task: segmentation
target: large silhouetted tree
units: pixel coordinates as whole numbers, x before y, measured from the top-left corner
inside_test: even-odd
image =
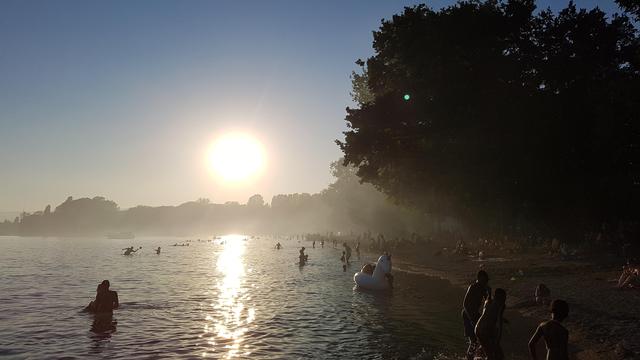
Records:
[[[357,108],[347,108],[345,140],[337,142],[345,154],[345,163],[358,167],[357,175],[395,198],[434,214],[458,216],[472,226],[504,230],[504,224],[533,225],[559,232],[607,221],[636,219],[639,213],[640,168],[638,148],[640,144],[640,46],[634,27],[628,18],[622,15],[608,16],[600,10],[578,10],[572,2],[556,15],[549,10],[536,13],[533,0],[514,1],[465,1],[437,12],[423,5],[409,8],[387,21],[373,34],[375,55],[363,62],[363,72],[354,78]],[[366,94],[358,95],[364,87]]]

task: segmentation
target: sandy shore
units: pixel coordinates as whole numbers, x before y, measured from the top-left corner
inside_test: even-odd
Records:
[[[632,290],[619,290],[614,287],[616,281],[620,274],[621,264],[601,260],[563,261],[544,253],[514,254],[506,254],[496,251],[487,253],[483,262],[469,256],[450,254],[446,252],[436,255],[439,248],[434,247],[417,252],[405,253],[395,253],[394,268],[400,271],[418,272],[446,279],[455,285],[466,287],[473,278],[481,265],[490,275],[492,288],[504,287],[509,295],[508,307],[538,322],[549,318],[548,307],[534,304],[534,291],[537,283],[545,283],[551,290],[551,298],[562,298],[570,303],[570,315],[565,324],[570,332],[570,350],[572,359],[640,359],[640,291]]]

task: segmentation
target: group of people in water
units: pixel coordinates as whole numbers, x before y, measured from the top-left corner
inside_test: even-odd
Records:
[[[465,335],[469,344],[466,355],[468,360],[473,360],[479,352],[483,353],[487,360],[504,360],[504,354],[500,344],[504,324],[509,323],[503,316],[506,303],[506,290],[499,288],[492,292],[489,282],[489,277],[486,271],[480,270],[477,274],[477,280],[469,286],[464,297],[462,315]],[[542,337],[546,345],[547,351],[546,360],[568,360],[568,330],[560,323],[569,315],[569,304],[565,301],[557,299],[552,301],[550,307],[551,319],[543,322],[539,325],[530,340],[528,346],[532,359],[539,359],[536,350],[536,344]],[[536,290],[536,294],[540,293],[540,298],[545,298],[542,293],[546,286],[542,288],[540,284]]]
[[[464,328],[464,333],[468,340],[467,359],[472,360],[480,353],[484,354],[487,360],[504,360],[504,353],[500,344],[503,331],[503,325],[509,322],[503,317],[508,293],[503,289],[499,288],[492,292],[489,282],[489,277],[487,271],[481,270],[477,272],[477,280],[467,288],[463,303],[462,316]],[[569,306],[567,302],[559,299],[549,301],[550,290],[543,284],[539,284],[535,291],[536,304],[550,305],[551,318],[539,324],[529,342],[529,350],[533,359],[537,359],[536,345],[542,338],[546,344],[547,352],[546,360],[568,360],[568,331],[561,323],[569,315]],[[89,312],[98,314],[103,313],[111,313],[119,307],[118,293],[109,289],[110,285],[109,280],[104,280],[97,286],[95,299],[84,309]],[[617,287],[622,288],[640,286],[640,265],[628,263],[623,269],[623,273],[618,282]],[[345,272],[352,256],[352,249],[346,242],[342,242],[343,249],[340,261]],[[299,251],[299,259],[298,264],[302,266],[307,264],[309,260],[308,256],[305,252],[306,248],[302,246]],[[360,272],[368,274],[373,274],[376,264],[365,264]],[[125,255],[130,255],[143,248],[128,247],[123,249]],[[360,256],[360,240],[355,245],[356,253]],[[274,247],[279,250],[284,247],[278,241]],[[159,246],[155,251],[159,255],[161,250]],[[316,240],[311,243],[315,249]],[[324,238],[320,242],[324,248]]]

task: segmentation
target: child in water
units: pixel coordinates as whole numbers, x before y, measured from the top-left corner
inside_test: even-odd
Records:
[[[500,345],[503,323],[504,321],[503,316],[506,300],[506,291],[499,288],[495,290],[494,297],[486,300],[484,306],[483,311],[475,327],[475,334],[488,360],[500,360],[504,359],[504,355]]]
[[[562,300],[554,300],[551,305],[551,320],[543,322],[539,325],[534,334],[530,340],[528,345],[531,356],[534,360],[538,359],[536,352],[536,344],[542,336],[543,337],[547,348],[546,360],[568,360],[568,330],[560,323],[569,315],[569,307],[568,303]]]

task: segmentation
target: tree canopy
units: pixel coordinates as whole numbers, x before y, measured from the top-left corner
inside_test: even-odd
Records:
[[[358,177],[397,199],[433,214],[456,216],[474,226],[487,227],[524,222],[556,230],[607,221],[637,219],[640,184],[640,101],[640,42],[632,22],[624,15],[608,15],[598,9],[579,9],[572,3],[556,14],[549,10],[536,12],[534,0],[513,1],[463,1],[437,12],[424,5],[406,8],[403,13],[383,22],[374,35],[374,56],[361,63],[363,72],[354,78],[354,98],[359,106],[347,109],[345,139],[337,142],[345,155],[345,164],[356,166]]]

